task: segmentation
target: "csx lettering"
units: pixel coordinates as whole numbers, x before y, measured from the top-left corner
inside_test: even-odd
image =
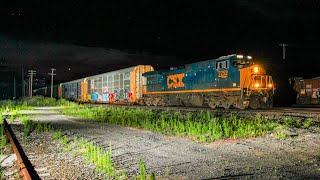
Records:
[[[167,84],[168,88],[181,87],[185,87],[185,85],[182,81],[182,80],[184,76],[184,74],[176,74],[172,75],[169,75],[167,78]]]
[[[227,78],[228,76],[228,70],[220,70],[222,71],[218,71],[219,75],[218,77],[221,78]]]

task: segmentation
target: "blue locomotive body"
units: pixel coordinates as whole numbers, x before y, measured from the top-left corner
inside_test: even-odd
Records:
[[[147,92],[171,91],[196,90],[215,89],[240,87],[240,71],[238,67],[232,66],[232,61],[236,59],[236,56],[232,56],[228,57],[225,57],[185,65],[185,67],[183,68],[165,71],[164,70],[148,72],[142,75],[147,77]]]
[[[266,75],[264,70],[260,66],[254,65],[251,60],[251,56],[235,55],[231,55],[227,56],[223,56],[217,59],[213,59],[190,64],[186,64],[183,68],[156,71],[144,73],[143,76],[147,78],[146,91],[143,95],[145,104],[157,106],[171,105],[186,106],[209,106],[213,108],[218,107],[223,107],[227,109],[232,106],[242,109],[249,106],[249,102],[250,100],[253,108],[269,107],[272,106],[273,84],[271,76]]]

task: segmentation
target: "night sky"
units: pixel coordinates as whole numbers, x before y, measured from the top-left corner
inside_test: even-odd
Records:
[[[70,0],[63,2],[39,1],[0,1],[0,55],[1,85],[0,99],[5,89],[10,89],[14,77],[20,78],[17,86],[21,85],[21,68],[37,70],[37,78],[49,82],[51,78],[47,74],[52,66],[57,69],[54,83],[62,82],[140,64],[151,64],[157,69],[170,67],[231,54],[240,53],[252,55],[256,61],[263,64],[274,78],[280,92],[289,87],[287,79],[294,76],[313,77],[320,76],[319,42],[320,38],[320,0],[263,0],[259,1],[239,0],[211,1],[134,1],[122,2]],[[280,43],[288,44],[286,51],[286,59],[282,60],[282,49]],[[19,88],[16,93],[21,93]]]

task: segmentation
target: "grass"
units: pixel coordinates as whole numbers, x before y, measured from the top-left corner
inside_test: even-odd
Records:
[[[0,140],[1,144],[0,149],[0,155],[3,155],[4,152],[3,151],[5,146],[8,144],[4,134],[4,129],[3,120],[1,116],[1,120],[2,120],[0,124]],[[4,179],[3,171],[3,167],[0,167],[0,180]]]
[[[20,110],[27,110],[32,108],[30,107],[45,106],[51,106],[70,107],[79,107],[78,103],[71,102],[64,99],[58,99],[58,100],[54,98],[48,98],[41,96],[35,96],[31,98],[30,97],[26,97],[19,100],[8,100],[0,101],[0,110],[1,112],[5,112],[7,108],[8,108],[11,113],[12,114],[16,115]]]
[[[61,131],[54,131],[54,129],[51,125],[44,123],[39,122],[35,122],[31,120],[26,116],[19,114],[18,112],[23,109],[30,109],[29,105],[38,106],[48,106],[52,105],[69,106],[76,106],[74,103],[70,103],[64,100],[53,101],[53,99],[45,99],[41,97],[34,97],[36,98],[24,100],[23,102],[10,101],[2,102],[1,111],[6,111],[6,108],[10,110],[11,114],[9,117],[10,122],[14,121],[16,117],[22,122],[23,126],[22,133],[23,131],[23,139],[26,143],[28,137],[35,129],[37,133],[49,132],[53,132],[53,138],[61,142],[67,150],[71,150],[71,148],[76,148],[79,154],[82,154],[87,162],[90,163],[96,164],[97,170],[101,173],[105,173],[108,179],[110,178],[115,179],[127,179],[126,171],[124,169],[116,170],[116,168],[112,161],[112,148],[111,143],[107,152],[103,148],[96,145],[92,142],[87,141],[82,138],[79,141],[77,137],[75,137],[71,140],[66,135],[62,135]],[[139,171],[141,172],[139,178],[143,176],[145,180],[147,175],[145,166],[142,161],[139,161],[140,168],[144,168]],[[0,129],[1,137],[1,146],[5,146],[7,144],[6,140],[3,135],[3,125]],[[150,179],[154,179],[154,175],[152,172],[150,175]],[[0,180],[2,176],[2,171],[0,171]],[[2,115],[0,115],[1,121],[3,121]]]
[[[0,129],[0,142],[1,140],[0,154],[3,154],[3,148],[7,145],[7,141],[4,134],[4,128],[3,124],[1,124]]]
[[[140,180],[146,180],[146,174],[147,176],[146,169],[146,168],[144,163],[140,158],[139,163],[139,176]]]
[[[96,107],[92,108],[80,106],[75,103],[71,103],[63,99],[57,100],[51,98],[37,97],[32,98],[26,98],[20,101],[2,101],[0,110],[5,111],[8,107],[12,115],[8,117],[12,123],[17,115],[24,125],[23,132],[24,140],[32,130],[37,129],[37,133],[53,131],[53,128],[49,124],[34,123],[18,112],[23,109],[30,109],[30,106],[56,106],[73,107],[62,110],[64,114],[82,117],[92,119],[98,122],[105,122],[125,126],[149,130],[154,132],[181,137],[188,137],[199,142],[209,142],[220,139],[233,138],[248,138],[262,136],[271,133],[275,135],[275,138],[281,139],[285,139],[289,137],[285,128],[308,128],[315,125],[313,121],[309,119],[303,121],[286,118],[281,121],[271,121],[259,116],[249,119],[232,116],[224,117],[217,117],[209,112],[183,113],[178,112],[174,113],[161,111],[157,111],[138,109],[131,109],[107,107]],[[125,170],[116,170],[115,166],[112,162],[112,147],[110,143],[108,152],[91,142],[75,137],[72,139],[62,135],[61,131],[54,131],[53,138],[60,141],[69,151],[73,148],[77,149],[78,154],[83,155],[86,162],[96,164],[98,172],[105,173],[108,178],[123,179],[127,178]],[[154,179],[154,174],[152,173],[147,177],[146,167],[141,159],[139,162],[139,173],[135,179]],[[170,169],[166,169],[166,174],[170,174]]]
[[[19,104],[27,106],[73,106],[78,104],[68,101],[64,99],[58,99],[58,100],[54,98],[48,98],[41,96],[35,96],[31,98],[30,97],[26,97],[19,101]]]
[[[63,136],[59,135],[58,141],[59,139],[65,147],[66,148],[70,148],[68,147],[73,146],[74,153],[79,153],[83,155],[84,159],[87,163],[91,163],[96,165],[96,168],[98,172],[102,174],[106,174],[106,178],[117,179],[127,179],[127,175],[124,169],[118,170],[117,171],[116,167],[112,161],[112,146],[110,142],[109,151],[105,151],[104,148],[94,144],[94,143],[86,140],[82,138],[80,140],[76,137],[73,137],[73,140],[69,139],[68,140],[66,136]],[[135,177],[137,178],[135,179],[146,180],[147,176],[146,166],[145,165],[141,159],[139,162],[139,176]],[[148,179],[154,179],[154,175],[152,172],[148,177],[152,177]],[[61,134],[60,131],[58,134]]]
[[[82,155],[86,163],[90,163],[95,164],[98,172],[102,174],[106,174],[106,179],[128,179],[125,169],[117,170],[112,161],[112,147],[111,142],[107,151],[103,148],[97,145],[92,142],[88,141],[83,138],[79,138],[75,136],[70,140],[66,135],[62,135],[62,132],[59,130],[55,130],[51,125],[44,123],[32,122],[27,117],[22,117],[26,131],[30,132],[30,129],[36,128],[38,133],[49,132],[53,132],[53,138],[58,141],[64,146],[67,151],[73,151],[73,153],[78,155]],[[140,171],[139,175],[137,179],[146,179],[147,175],[146,168],[142,160],[140,160],[139,163]],[[152,172],[149,176],[149,179],[154,179],[154,175]]]
[[[216,117],[208,112],[190,113],[183,114],[178,112],[174,113],[153,111],[149,110],[106,107],[105,108],[99,107],[95,107],[93,108],[87,108],[65,109],[61,112],[68,115],[78,116],[95,120],[99,122],[106,122],[114,124],[150,130],[157,133],[184,137],[188,137],[196,141],[203,142],[209,142],[220,139],[231,138],[248,138],[262,136],[272,131],[277,127],[281,125],[279,122],[275,122],[265,119],[260,116],[250,119],[239,118],[234,116],[226,117]]]
[[[63,113],[70,115],[78,116],[95,120],[99,122],[106,122],[119,125],[132,127],[150,130],[154,132],[181,137],[188,137],[199,142],[209,142],[220,139],[233,138],[248,138],[262,136],[273,131],[280,126],[308,128],[315,124],[310,120],[303,121],[299,120],[294,120],[290,118],[286,118],[281,122],[267,120],[260,116],[248,119],[235,117],[236,116],[224,117],[216,117],[208,112],[188,113],[184,114],[177,112],[178,113],[161,112],[148,110],[136,109],[113,108],[111,107],[106,108],[98,107],[93,108],[83,107],[62,99],[57,100],[52,98],[45,98],[41,96],[36,96],[32,98],[25,98],[20,101],[1,101],[1,109],[5,110],[7,106],[12,114],[9,119],[12,123],[15,117],[21,109],[26,109],[31,108],[28,106],[56,106],[73,107],[71,108],[64,108]]]

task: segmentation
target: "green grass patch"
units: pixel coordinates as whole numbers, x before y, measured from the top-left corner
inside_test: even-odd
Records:
[[[90,108],[85,108],[65,109],[61,112],[65,114],[87,118],[95,120],[99,122],[105,122],[120,125],[150,130],[154,132],[171,135],[189,137],[197,141],[204,142],[208,142],[220,139],[229,138],[246,138],[262,136],[272,131],[277,127],[281,125],[279,122],[275,122],[265,119],[260,116],[250,119],[239,118],[234,116],[226,117],[216,117],[208,112],[190,113],[185,114],[178,112],[174,113],[161,111],[156,111],[140,109],[131,109],[108,107],[98,107]]]
[[[91,163],[96,165],[96,169],[99,173],[104,174],[105,174],[107,179],[127,179],[127,175],[125,170],[123,169],[117,170],[116,166],[115,165],[112,161],[112,146],[110,142],[109,148],[107,151],[103,148],[93,143],[82,138],[80,139],[79,140],[77,136],[73,137],[73,139],[68,139],[67,136],[63,136],[59,135],[59,139],[62,144],[63,144],[65,148],[70,149],[71,146],[74,154],[78,155],[82,155],[86,163]],[[146,170],[146,166],[141,159],[139,162],[139,175],[135,178],[138,179],[144,180],[146,179],[148,175]],[[152,172],[149,176],[154,178],[154,174]],[[58,134],[62,134],[58,130]]]
[[[33,108],[31,107],[44,106],[51,106],[70,107],[79,107],[78,103],[71,102],[64,99],[58,99],[58,100],[54,98],[49,98],[41,96],[35,96],[31,98],[30,97],[26,97],[19,100],[8,100],[0,101],[0,111],[2,112],[6,112],[4,111],[9,110],[11,113],[12,114],[16,115],[20,110],[27,110]]]
[[[7,145],[7,141],[4,134],[4,126],[2,123],[0,126],[0,135],[1,149],[1,155],[2,153],[3,148]]]

